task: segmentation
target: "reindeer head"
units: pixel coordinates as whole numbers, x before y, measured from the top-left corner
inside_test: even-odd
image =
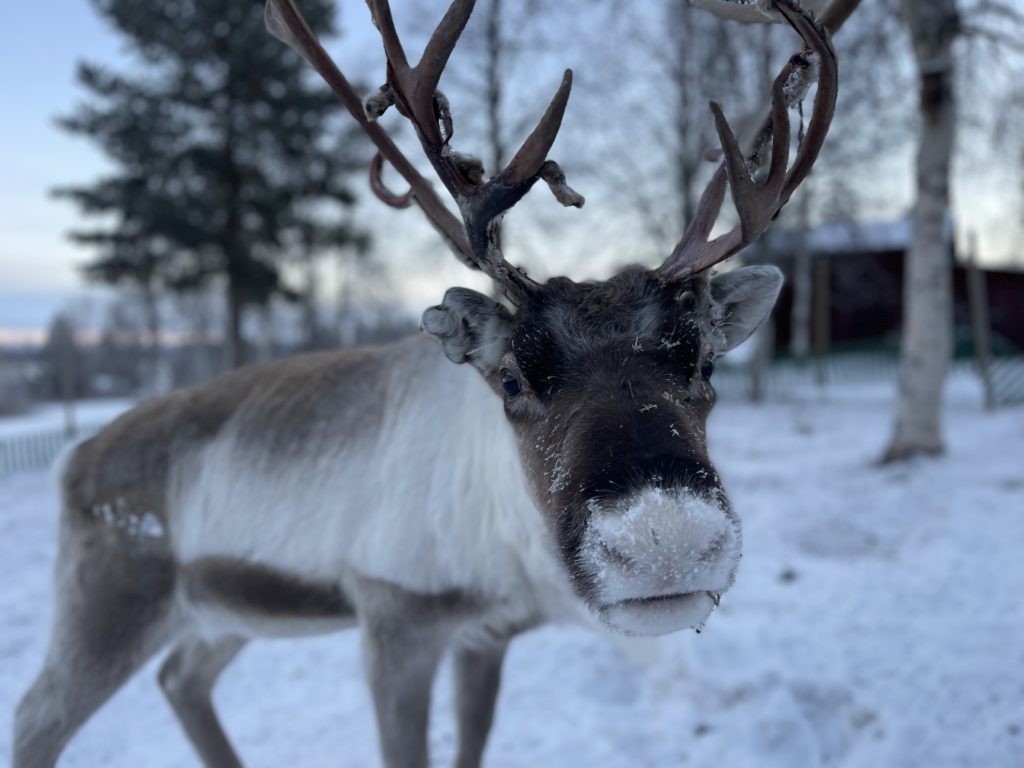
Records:
[[[774,267],[747,267],[709,278],[708,269],[759,237],[809,171],[826,135],[836,97],[835,59],[826,32],[792,0],[775,0],[776,8],[802,37],[808,50],[792,58],[774,82],[771,113],[749,154],[744,154],[717,104],[711,104],[724,154],[683,237],[660,268],[630,267],[604,282],[576,283],[562,276],[540,285],[504,259],[499,247],[500,217],[542,179],[563,205],[581,206],[584,199],[568,186],[560,167],[546,157],[558,131],[572,84],[569,71],[541,119],[508,166],[487,179],[479,161],[455,152],[450,145],[453,125],[447,102],[437,90],[440,75],[472,10],[473,0],[454,0],[415,66],[409,65],[395,30],[387,0],[368,0],[388,58],[388,83],[363,103],[309,31],[290,0],[268,0],[268,28],[303,54],[325,78],[380,149],[371,167],[371,187],[386,203],[403,208],[415,199],[462,262],[493,277],[512,308],[475,291],[455,287],[423,315],[423,328],[438,339],[449,360],[474,366],[503,401],[531,490],[578,595],[611,627],[633,634],[659,634],[701,624],[733,581],[740,556],[740,527],[707,454],[706,421],[715,398],[711,381],[715,358],[745,340],[771,311],[782,281]],[[413,123],[426,156],[463,214],[459,222],[374,121],[392,104]],[[808,130],[791,168],[788,106],[802,97],[816,76],[818,89]],[[740,221],[724,235],[709,240],[728,186]],[[408,194],[395,195],[379,179],[384,158],[412,185]],[[765,171],[761,183],[753,181],[750,169]]]
[[[707,453],[705,424],[715,398],[711,381],[715,358],[745,339],[769,313],[781,284],[781,274],[773,267],[744,267],[708,280],[703,275],[669,281],[638,266],[599,283],[575,283],[565,277],[551,280],[513,314],[490,298],[465,289],[449,289],[443,304],[424,313],[424,329],[440,338],[450,360],[472,363],[504,401],[507,417],[518,437],[520,454],[535,499],[546,518],[578,593],[611,625],[633,633],[665,632],[702,622],[719,594],[731,585],[740,554],[739,526]]]

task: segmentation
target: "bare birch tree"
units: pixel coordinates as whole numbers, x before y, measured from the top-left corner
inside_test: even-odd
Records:
[[[891,462],[918,454],[935,455],[944,451],[941,417],[941,402],[952,349],[952,303],[951,282],[952,266],[946,222],[950,205],[950,174],[956,130],[954,43],[961,29],[956,0],[904,0],[903,11],[919,72],[920,129],[916,170],[916,201],[913,214],[914,236],[906,257],[904,283],[904,313],[901,346],[898,407],[894,433],[882,460]]]
[[[701,190],[715,166],[704,155],[718,145],[708,101],[715,98],[729,106],[741,133],[748,122],[741,117],[761,105],[761,83],[743,76],[748,56],[762,31],[718,17],[690,3],[670,2],[641,4],[607,3],[607,26],[613,26],[624,45],[612,56],[603,43],[608,31],[599,27],[586,47],[598,53],[586,69],[604,85],[581,95],[579,107],[589,113],[587,119],[596,129],[592,138],[602,162],[588,169],[596,183],[610,186],[619,206],[624,198],[638,224],[641,247],[651,251],[651,258],[672,246],[678,227],[691,220]],[[614,109],[609,108],[608,92],[615,93]],[[631,119],[618,119],[617,114],[629,115]],[[644,254],[630,254],[630,258],[643,258]],[[639,144],[644,152],[630,151]]]

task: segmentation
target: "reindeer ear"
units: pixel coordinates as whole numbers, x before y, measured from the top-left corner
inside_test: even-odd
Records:
[[[720,354],[731,350],[747,339],[768,316],[775,303],[783,282],[783,276],[780,270],[773,266],[752,266],[737,269],[714,276],[710,284],[711,295],[721,312],[716,326],[724,338],[724,345],[715,351]]]
[[[452,288],[447,291],[441,304],[426,310],[422,317],[422,328],[429,334],[439,339],[445,354],[451,361],[459,364],[469,362],[486,375],[494,371],[510,345],[512,316],[506,308],[487,296],[467,288]]]

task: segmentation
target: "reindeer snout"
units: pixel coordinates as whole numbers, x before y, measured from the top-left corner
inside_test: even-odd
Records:
[[[612,618],[624,613],[648,623],[651,616],[660,617],[655,626],[634,626],[635,622],[619,628],[636,633],[657,634],[674,605],[677,620],[688,626],[696,626],[707,616],[721,593],[732,585],[741,554],[740,526],[724,502],[687,491],[652,488],[612,501],[593,501],[590,505],[591,514],[581,550],[582,563],[590,571],[600,607]],[[679,627],[669,620],[669,631]]]
[[[671,584],[677,570],[676,553],[669,551],[680,547],[665,546],[662,541],[664,533],[660,536],[655,528],[629,533],[623,536],[619,525],[602,526],[606,530],[599,534],[599,546],[608,563],[620,569],[624,574],[641,578],[648,574]],[[694,544],[682,557],[701,563],[716,563],[723,554],[730,539],[728,532],[723,531],[706,542],[700,541],[689,542]]]

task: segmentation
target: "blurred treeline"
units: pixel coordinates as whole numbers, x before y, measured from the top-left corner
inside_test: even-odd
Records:
[[[364,179],[372,148],[304,61],[264,31],[262,0],[91,0],[92,5],[133,53],[134,66],[114,70],[89,61],[78,66],[82,100],[57,118],[63,128],[97,145],[114,162],[111,174],[95,180],[54,179],[54,193],[80,209],[82,225],[70,236],[84,248],[83,279],[117,286],[124,298],[84,335],[73,310],[55,319],[46,351],[20,359],[25,389],[46,396],[151,392],[205,379],[224,368],[296,351],[384,340],[415,329],[415,313],[400,309],[393,289],[406,273],[419,276],[455,261],[412,212],[377,211]],[[626,3],[619,0],[481,0],[441,84],[453,105],[457,150],[479,155],[490,173],[515,152],[567,65],[576,71],[572,103],[553,154],[588,200],[584,213],[565,212],[538,189],[507,218],[505,251],[534,274],[594,277],[631,261],[655,266],[679,239],[712,168],[706,156],[717,144],[707,102],[721,101],[735,126],[751,123],[764,107],[773,77],[797,45],[791,30],[772,25],[739,26],[678,0]],[[898,0],[865,0],[835,41],[841,68],[840,102],[829,140],[814,173],[781,216],[777,227],[800,231],[827,221],[903,217],[913,203],[913,151],[919,113],[914,63]],[[1019,232],[1024,138],[1016,128],[1024,105],[1016,4],[976,0],[962,4],[957,59],[960,179],[993,173],[1003,186],[1007,231]],[[367,94],[384,79],[382,56],[362,3],[344,5],[346,35],[339,37],[338,8],[331,0],[300,0],[304,16]],[[408,47],[416,51],[443,12],[444,2],[396,0],[392,5]],[[384,122],[420,166],[414,143],[392,114]]]

